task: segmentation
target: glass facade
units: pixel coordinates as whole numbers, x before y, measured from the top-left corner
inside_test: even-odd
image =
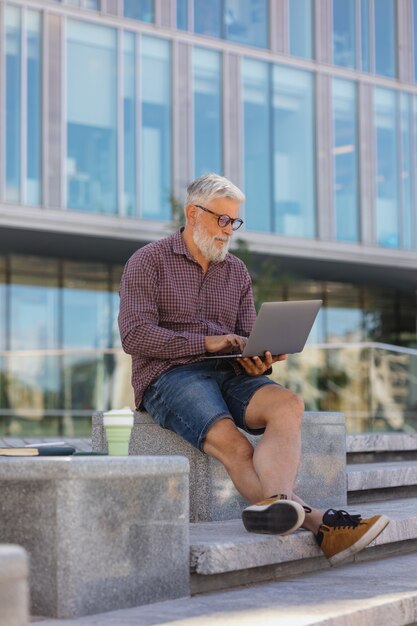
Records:
[[[123,181],[123,192],[122,214],[126,216],[135,216],[137,203],[136,194],[137,163],[136,142],[137,127],[136,118],[136,55],[136,45],[134,33],[125,32],[123,38],[123,166],[124,170]]]
[[[359,4],[356,0],[333,0],[332,5],[333,27],[333,63],[340,66],[374,73],[392,78],[397,75],[396,58],[396,5],[395,0],[378,0],[371,3],[370,0],[360,0]]]
[[[333,180],[335,223],[335,233],[337,241],[359,242],[358,171],[357,156],[358,152],[357,139],[357,109],[355,83],[339,79],[333,79],[332,87],[333,103]]]
[[[141,198],[142,216],[146,218],[159,219],[169,219],[171,212],[171,190],[172,186],[171,173],[171,89],[170,46],[169,42],[149,37],[143,37],[141,48],[141,87],[142,100],[141,117],[142,121],[141,136],[141,173],[140,177],[141,185]]]
[[[288,5],[289,15],[289,50],[291,55],[311,59],[313,55],[313,30],[312,26],[313,10],[313,0],[291,0]]]
[[[204,0],[194,0],[194,31],[199,34],[218,38],[222,38],[239,43],[264,48],[268,47],[268,4],[266,0],[212,0],[208,2]],[[186,11],[182,1],[177,14],[184,28],[184,16]]]
[[[21,198],[21,115],[22,108],[21,95],[21,11],[18,7],[8,6],[5,13],[6,47],[6,121],[5,126],[6,138],[5,195],[7,201],[17,203]]]
[[[67,208],[100,213],[116,213],[118,204],[117,169],[117,95],[116,50],[117,42],[115,29],[99,26],[84,22],[68,20],[67,29],[67,158],[66,166],[67,182]]]
[[[200,48],[193,48],[193,83],[194,105],[194,177],[210,172],[223,172],[222,157],[222,85],[221,56],[218,52]]]
[[[396,93],[388,89],[376,88],[374,93],[375,107],[376,169],[376,232],[378,244],[386,247],[397,248],[400,244],[400,227],[398,169],[398,153],[397,130],[398,111]]]
[[[417,243],[417,0],[404,0],[405,10],[393,0],[333,0],[325,4],[309,0],[292,0],[274,5],[275,0],[179,0],[175,2],[74,0],[45,4],[21,0],[0,3],[3,44],[0,48],[3,92],[0,101],[0,214],[16,220],[15,234],[22,229],[21,212],[36,220],[45,242],[44,220],[52,219],[51,245],[44,258],[24,256],[24,246],[15,235],[0,254],[0,415],[7,416],[9,432],[24,420],[28,431],[39,429],[69,433],[75,428],[71,415],[88,421],[93,407],[123,406],[130,390],[129,373],[120,348],[117,320],[120,267],[104,264],[124,261],[119,237],[138,237],[138,245],[168,230],[173,208],[181,205],[189,178],[212,170],[223,174],[244,189],[247,199],[243,210],[245,239],[259,251],[263,241],[276,243],[277,256],[283,251],[304,264],[304,250],[313,250],[325,270],[329,266],[328,243],[347,264],[368,254],[378,265],[382,249],[393,270],[399,249],[411,275]],[[334,343],[373,340],[417,347],[415,288],[403,292],[345,283],[280,279],[278,269],[272,280],[255,281],[256,300],[321,297],[326,301],[311,335],[311,342]],[[109,252],[86,263],[82,244],[75,251],[63,246],[61,259],[55,258],[57,233],[85,221],[88,236],[100,238],[101,251],[110,241]],[[323,371],[343,368],[338,355],[323,360]],[[396,34],[407,31],[412,40],[398,41]],[[32,243],[27,255],[38,252]],[[86,322],[78,329],[76,318]]]
[[[300,237],[315,237],[315,183],[314,160],[313,90],[312,77],[308,72],[286,68],[281,66],[245,59],[243,67],[244,133],[244,162],[246,203],[245,216],[246,226],[249,230],[277,232],[284,235]],[[299,172],[303,172],[303,185],[299,184]]]
[[[146,22],[154,22],[154,0],[124,0],[123,6],[124,10],[124,16],[130,18]]]
[[[356,0],[333,0],[332,6],[333,10],[333,60],[334,64],[354,69],[357,65],[356,54]]]

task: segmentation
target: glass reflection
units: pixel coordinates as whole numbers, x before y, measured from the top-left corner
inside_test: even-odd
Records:
[[[245,211],[245,223],[248,230],[261,231],[271,231],[271,192],[272,188],[271,169],[271,133],[270,96],[270,77],[269,64],[259,61],[244,59],[242,64],[243,86],[244,142],[244,187],[246,196]]]
[[[263,48],[268,47],[268,12],[266,0],[225,0],[224,13],[225,36],[228,40]]]
[[[357,131],[356,108],[356,93],[354,83],[333,78],[333,128],[334,144],[333,148],[334,180],[334,194],[336,233],[337,240],[354,242],[358,241],[359,227],[357,169]]]
[[[210,3],[205,0],[194,0],[194,31],[199,34],[221,38],[223,34],[222,30],[222,0],[210,0]]]
[[[124,0],[124,16],[138,20],[150,23],[154,21],[154,0]]]
[[[313,0],[292,0],[288,3],[289,15],[289,46],[290,54],[292,55],[311,59],[313,55],[312,18]]]
[[[124,62],[123,73],[123,124],[124,146],[124,188],[122,212],[127,216],[135,216],[136,210],[136,161],[137,157],[136,152],[136,84],[135,61],[136,48],[135,43],[135,35],[132,33],[125,32],[123,36],[123,44],[124,48],[123,53]]]
[[[397,107],[396,94],[392,91],[380,88],[375,88],[374,96],[376,148],[376,219],[377,241],[379,245],[394,248],[399,247],[399,198],[397,165],[398,161],[397,138]]]
[[[67,31],[67,50],[68,60],[67,83],[67,204],[69,208],[85,211],[104,213],[117,213],[117,123],[116,30],[83,22],[68,20]]]
[[[375,41],[375,70],[377,74],[392,77],[396,77],[396,17],[394,0],[378,0],[374,5]]]
[[[27,15],[27,101],[26,105],[27,125],[27,169],[26,192],[26,202],[31,205],[39,205],[41,201],[41,103],[42,99],[41,88],[42,83],[41,46],[41,16],[39,12],[28,10]]]
[[[413,44],[414,68],[414,82],[417,82],[417,0],[412,0],[412,12],[413,16],[412,27]]]
[[[142,112],[141,153],[146,156],[141,163],[141,198],[142,216],[146,218],[159,219],[169,219],[171,212],[170,202],[171,188],[171,87],[170,45],[166,40],[143,36],[141,50],[141,78]]]
[[[193,48],[193,82],[194,104],[194,158],[195,162],[194,175],[196,177],[209,172],[222,172],[222,93],[221,58],[220,53],[200,48]]]
[[[309,72],[289,69],[275,64],[273,68],[273,142],[273,166],[275,231],[284,235],[300,237],[313,237],[315,233],[315,182],[314,163],[313,88],[312,77]],[[300,184],[300,172],[304,181]]]
[[[361,67],[362,71],[368,72],[371,70],[370,53],[370,9],[369,0],[361,0]]]
[[[188,0],[177,0],[176,5],[176,21],[177,29],[188,31]]]
[[[411,141],[410,143],[411,131],[410,117],[411,111],[411,96],[401,92],[400,97],[401,120],[400,118],[401,130],[401,171],[400,175],[401,185],[402,213],[402,248],[413,248],[413,216],[412,199],[411,176]]]
[[[333,62],[334,64],[354,69],[356,66],[356,37],[355,14],[355,0],[333,0]]]
[[[6,51],[6,160],[5,168],[6,186],[6,201],[19,203],[21,191],[21,74],[21,10],[12,6],[7,6],[5,13]]]

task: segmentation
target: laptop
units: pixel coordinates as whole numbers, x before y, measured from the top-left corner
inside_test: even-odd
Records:
[[[205,358],[232,358],[262,356],[267,350],[274,356],[282,354],[289,354],[301,352],[304,347],[319,310],[322,304],[322,300],[308,300],[302,301],[267,302],[262,304],[247,342],[243,353],[210,355]]]

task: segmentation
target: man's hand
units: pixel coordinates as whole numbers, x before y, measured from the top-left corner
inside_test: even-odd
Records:
[[[227,335],[209,336],[205,336],[205,344],[206,352],[210,353],[225,352],[225,353],[242,352],[247,342],[247,338],[232,334]]]
[[[286,354],[276,356],[272,356],[270,352],[265,352],[264,357],[245,357],[237,359],[240,364],[248,375],[255,376],[261,375],[265,373],[272,365],[274,363],[279,361],[283,361],[288,359],[288,355]]]

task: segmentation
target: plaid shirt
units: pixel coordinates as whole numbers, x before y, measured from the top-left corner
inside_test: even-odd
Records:
[[[173,235],[140,248],[127,262],[121,281],[120,294],[119,328],[124,351],[132,356],[132,384],[134,389],[136,407],[140,407],[144,391],[155,378],[173,366],[200,361],[205,357],[205,336],[221,335],[232,333],[247,337],[250,333],[256,317],[250,276],[243,262],[228,252],[224,261],[210,264],[206,274],[188,251],[183,240],[180,230]]]

